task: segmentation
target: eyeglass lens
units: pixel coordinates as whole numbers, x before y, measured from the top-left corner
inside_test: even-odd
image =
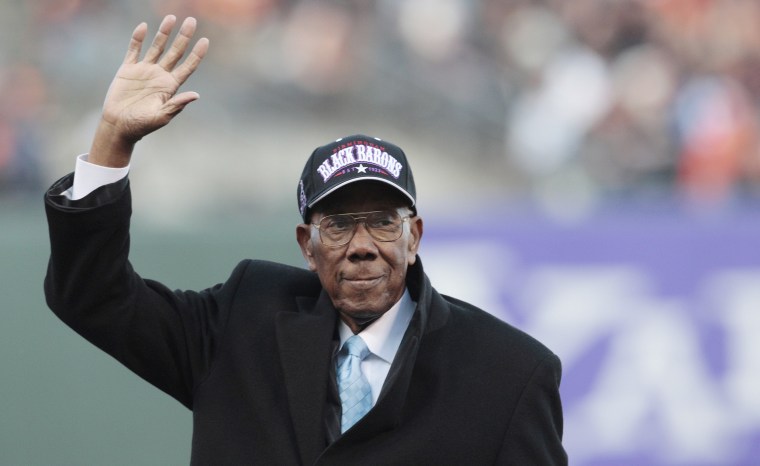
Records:
[[[326,216],[320,222],[319,227],[322,238],[326,243],[337,245],[347,243],[352,238],[358,222],[364,223],[367,230],[372,237],[380,241],[396,241],[401,235],[403,221],[396,211],[379,211],[356,214],[341,214]]]

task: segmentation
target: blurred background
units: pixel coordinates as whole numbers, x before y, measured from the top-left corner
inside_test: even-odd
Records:
[[[211,51],[184,88],[202,94],[172,124],[140,142],[130,173],[135,202],[133,261],[140,272],[176,288],[199,289],[223,281],[239,259],[253,257],[303,265],[294,240],[297,178],[312,148],[341,136],[360,132],[398,143],[411,159],[426,229],[420,256],[438,291],[465,299],[536,336],[562,357],[565,443],[573,465],[760,465],[760,70],[760,2],[753,0],[370,0],[317,1],[255,0],[6,0],[0,4],[0,311],[0,465],[188,464],[192,414],[84,342],[47,311],[42,292],[48,249],[41,193],[55,180],[73,170],[76,155],[87,152],[108,85],[123,57],[133,27],[146,20],[152,37],[164,13],[199,18],[199,36],[210,37]]]

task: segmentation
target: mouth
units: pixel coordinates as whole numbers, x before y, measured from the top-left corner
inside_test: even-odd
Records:
[[[345,283],[352,287],[360,289],[368,289],[373,287],[377,285],[381,281],[383,277],[379,276],[380,277],[350,277],[352,278],[344,277],[343,280]]]

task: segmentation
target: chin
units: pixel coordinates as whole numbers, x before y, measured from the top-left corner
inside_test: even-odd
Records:
[[[387,311],[390,307],[380,310],[377,305],[378,300],[368,299],[366,298],[359,300],[346,300],[348,299],[339,300],[334,303],[337,310],[353,318],[360,319],[365,319],[377,317]]]
[[[361,290],[349,289],[342,292],[338,298],[333,301],[335,308],[346,315],[359,319],[375,317],[382,315],[390,309],[396,302],[388,291],[376,289],[370,290]]]

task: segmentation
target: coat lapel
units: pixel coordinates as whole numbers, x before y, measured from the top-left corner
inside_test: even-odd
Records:
[[[311,464],[325,448],[326,437],[324,425],[324,412],[327,395],[327,380],[331,358],[331,348],[336,319],[336,314],[324,291],[318,300],[311,298],[301,298],[297,299],[300,312],[282,312],[278,314],[276,324],[276,333],[292,420],[303,464]]]
[[[377,403],[369,413],[356,424],[354,428],[346,433],[345,437],[350,441],[366,441],[381,433],[395,429],[401,422],[407,399],[407,395],[418,350],[419,339],[417,335],[407,335],[394,361],[390,372]]]

